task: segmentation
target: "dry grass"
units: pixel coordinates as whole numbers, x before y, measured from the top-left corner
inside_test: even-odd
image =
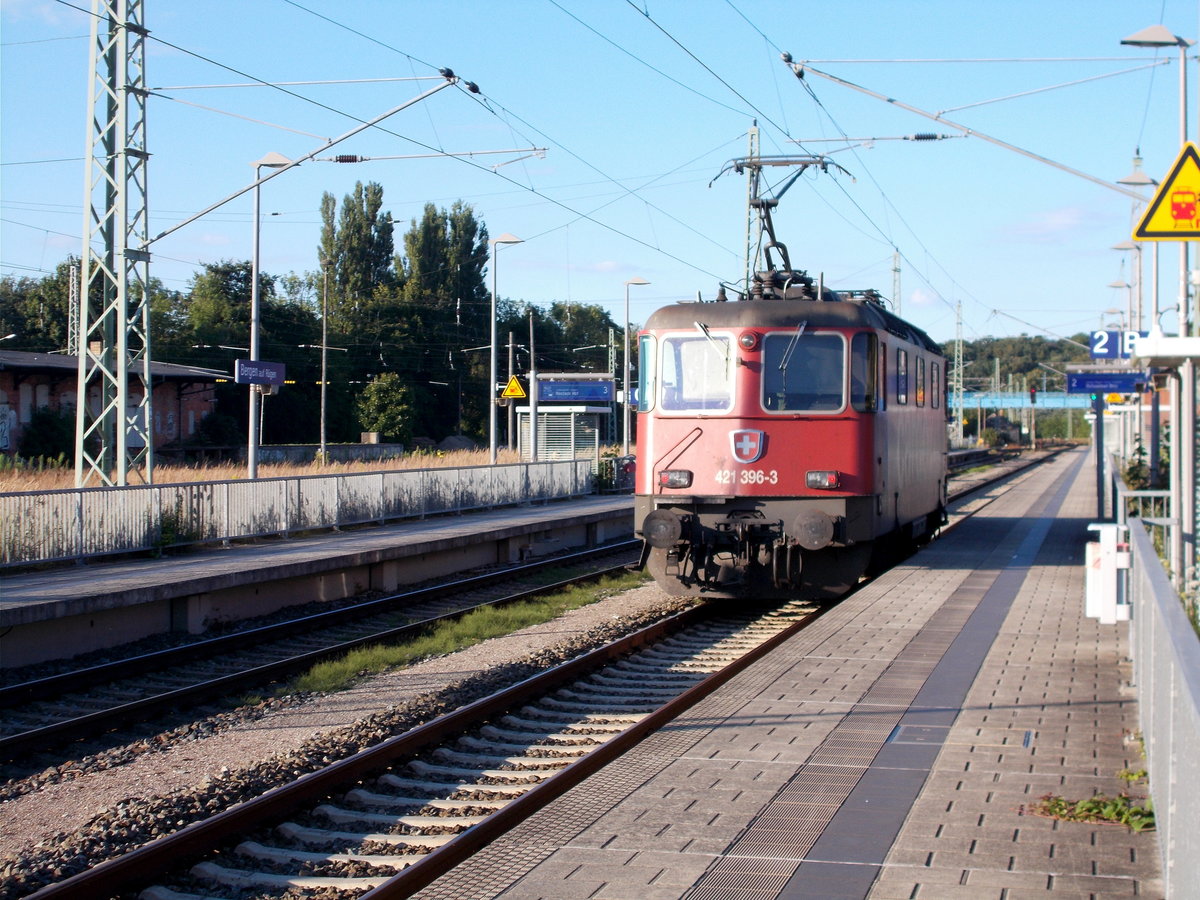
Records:
[[[416,454],[390,460],[297,464],[287,463],[277,464],[259,463],[258,478],[290,477],[450,467],[456,468],[488,464],[488,450],[476,451],[453,451]],[[75,488],[74,467],[41,466],[0,467],[0,493],[59,490]],[[185,465],[159,464],[154,466],[154,484],[169,484],[246,479],[245,463],[220,463],[205,465]],[[515,451],[503,449],[498,452],[498,463],[515,463],[520,461]],[[135,477],[130,479],[131,484],[143,483]]]

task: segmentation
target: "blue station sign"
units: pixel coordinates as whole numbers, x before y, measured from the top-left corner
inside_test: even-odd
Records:
[[[235,382],[241,384],[278,385],[284,385],[286,373],[286,366],[282,363],[257,360],[248,360],[238,359],[235,366]]]
[[[538,402],[608,403],[614,399],[614,382],[607,380],[602,381],[592,380],[585,381],[581,380],[545,381],[538,380],[537,384]]]
[[[1094,359],[1127,359],[1131,357],[1132,344],[1135,338],[1147,336],[1148,332],[1104,330],[1092,331],[1090,336],[1089,347],[1090,356]]]
[[[1137,392],[1150,382],[1145,372],[1120,371],[1111,373],[1099,372],[1067,373],[1067,393],[1099,394],[1116,393],[1124,394]]]

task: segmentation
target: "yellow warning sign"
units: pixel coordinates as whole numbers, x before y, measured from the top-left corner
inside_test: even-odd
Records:
[[[500,396],[504,399],[525,399],[527,395],[516,376],[511,376],[504,390]]]
[[[1200,156],[1194,143],[1187,142],[1167,177],[1159,187],[1133,234],[1133,240],[1191,240],[1200,238]]]

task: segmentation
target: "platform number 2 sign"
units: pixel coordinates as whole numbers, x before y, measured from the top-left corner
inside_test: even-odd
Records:
[[[1095,359],[1128,359],[1131,355],[1133,341],[1138,335],[1137,331],[1092,331],[1090,341],[1090,356]]]

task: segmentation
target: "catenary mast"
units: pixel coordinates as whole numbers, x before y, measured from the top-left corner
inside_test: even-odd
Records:
[[[88,100],[89,150],[85,164],[85,215],[80,276],[78,346],[73,348],[79,359],[76,411],[76,485],[126,485],[132,471],[148,484],[152,481],[151,398],[149,308],[149,253],[145,251],[148,234],[145,50],[144,3],[140,0],[93,0]]]

